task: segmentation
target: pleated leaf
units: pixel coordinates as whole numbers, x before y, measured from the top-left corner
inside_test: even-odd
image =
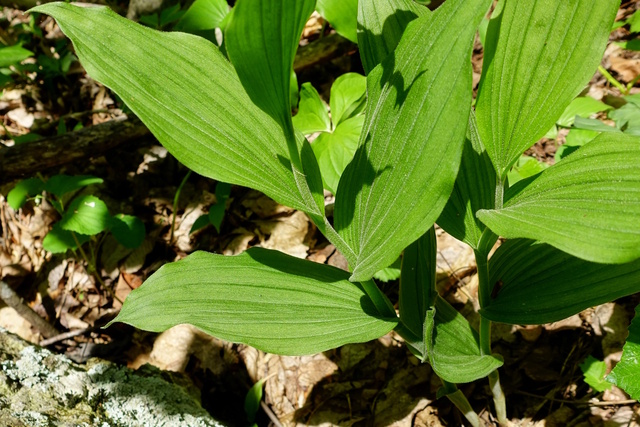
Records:
[[[471,78],[470,55],[475,29],[491,3],[484,0],[454,0],[447,2],[434,13],[418,19],[410,24],[396,50],[368,76],[368,103],[365,123],[357,152],[342,176],[336,196],[334,219],[336,228],[355,254],[352,281],[366,280],[381,269],[391,264],[403,250],[431,227],[446,203],[457,175],[471,103]]]
[[[405,336],[405,340],[416,356],[423,361],[427,360],[433,323],[434,306],[437,293],[435,289],[436,279],[436,256],[437,252],[435,231],[433,227],[421,237],[406,248],[403,254],[402,260],[399,293],[399,313],[401,322],[415,337],[416,341],[409,341]],[[431,316],[427,316],[430,311]]]
[[[116,92],[148,127],[158,139],[179,161],[200,174],[214,179],[257,189],[283,204],[299,209],[304,209],[305,204],[300,196],[288,163],[288,150],[282,128],[270,117],[252,103],[231,65],[213,44],[199,37],[181,33],[162,33],[136,24],[103,7],[84,8],[64,3],[49,3],[31,10],[52,15],[58,22],[63,32],[72,40],[81,62],[90,75]]]
[[[415,19],[431,12],[427,8],[417,4],[412,0],[371,0],[358,2],[357,33],[360,55],[366,75],[385,59],[397,46],[408,24]]]
[[[483,316],[493,321],[514,324],[541,324],[557,321],[578,313],[587,308],[608,302],[640,291],[640,260],[624,264],[603,264],[590,262],[574,257],[551,246],[526,239],[507,240],[491,258],[489,266],[490,281],[494,286],[495,298],[480,311]]]
[[[489,155],[498,173],[504,178],[510,167],[528,147],[532,145],[548,131],[569,104],[583,89],[593,75],[602,57],[616,13],[620,4],[620,0],[505,0],[503,10],[491,19],[488,29],[483,68],[483,77],[479,89],[477,103],[477,117],[480,134]]]
[[[358,0],[317,0],[316,9],[333,27],[337,33],[355,43],[358,41],[356,33],[357,23]]]
[[[299,105],[297,114],[293,118],[293,124],[296,129],[306,135],[316,132],[331,130],[331,121],[326,107],[315,88],[309,83],[304,83],[301,88]]]
[[[114,321],[130,324],[141,329],[159,332],[181,323],[192,324],[207,333],[226,340],[248,344],[265,351],[280,354],[297,355],[317,353],[349,343],[363,342],[377,338],[392,330],[398,320],[381,317],[359,283],[348,282],[348,273],[335,268],[292,257],[279,252],[254,247],[241,255],[229,257],[202,252],[197,252],[180,261],[165,265],[128,296],[120,313]]]
[[[313,151],[303,135],[294,132],[291,115],[291,78],[294,59],[304,25],[314,9],[315,0],[241,0],[235,5],[231,21],[225,32],[227,53],[237,72],[241,82],[253,102],[278,122],[284,131],[288,154],[285,158],[280,157],[276,160],[292,168],[297,188],[306,204],[304,210],[320,228],[324,222],[324,199],[321,175]]]
[[[269,114],[286,129],[291,128],[290,88],[291,72],[295,55],[304,25],[314,9],[315,0],[239,0],[234,8],[232,19],[226,31],[226,47],[230,60],[234,65],[242,83],[253,102]]]
[[[435,307],[435,327],[433,333],[433,345],[429,360],[434,371],[441,379],[453,383],[467,383],[485,377],[503,364],[502,358],[497,355],[481,355],[480,352],[478,335],[465,318],[442,298],[437,297]]]
[[[474,114],[472,110],[469,121],[469,130],[465,141],[460,168],[453,190],[449,199],[437,222],[442,228],[454,237],[468,244],[474,249],[478,249],[478,245],[485,226],[476,216],[476,212],[481,209],[490,209],[494,207],[496,179],[496,175],[491,162],[479,137]]]
[[[606,378],[606,380],[625,390],[632,398],[640,401],[640,306],[636,306],[635,316],[629,328],[629,334],[624,346],[622,356],[620,361]]]
[[[525,188],[508,200],[500,210],[480,210],[477,216],[497,234],[507,238],[527,238],[542,241],[580,258],[595,262],[610,263],[625,263],[640,258],[640,159],[640,138],[623,134],[603,133],[561,161],[535,177]]]

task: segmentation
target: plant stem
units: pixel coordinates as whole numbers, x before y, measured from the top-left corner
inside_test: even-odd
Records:
[[[178,187],[174,196],[173,205],[173,212],[169,243],[171,245],[173,242],[177,212],[178,203],[181,192],[184,186],[191,175],[192,171],[190,169],[183,179]]]
[[[473,427],[481,427],[484,425],[476,413],[471,406],[465,395],[459,390],[455,384],[442,380],[445,391],[447,397],[465,417]]]
[[[607,81],[615,87],[618,88],[623,95],[627,95],[628,93],[628,89],[621,83],[616,79],[601,65],[598,66],[598,71],[605,77]]]

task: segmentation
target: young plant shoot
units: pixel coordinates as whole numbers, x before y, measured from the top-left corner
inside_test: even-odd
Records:
[[[225,54],[205,38],[177,32],[163,33],[125,20],[106,8],[84,8],[65,3],[48,3],[32,10],[52,15],[75,46],[78,57],[90,75],[116,92],[178,160],[200,174],[222,182],[255,188],[280,203],[306,212],[321,232],[348,260],[350,272],[256,247],[234,257],[198,252],[160,269],[128,297],[116,321],[158,332],[185,322],[218,337],[276,353],[295,355],[315,353],[347,344],[376,339],[395,328],[419,360],[429,363],[444,383],[439,395],[448,397],[475,427],[482,423],[456,385],[489,377],[499,423],[508,424],[506,406],[497,371],[503,359],[491,351],[491,322],[537,324],[560,320],[589,307],[640,291],[640,138],[617,132],[604,132],[555,164],[510,186],[507,175],[526,150],[549,131],[591,78],[601,60],[620,0],[499,0],[487,27],[482,78],[473,110],[471,54],[478,26],[491,7],[493,0],[448,0],[433,12],[410,0],[371,0],[358,2],[357,39],[366,77],[366,103],[363,112],[331,103],[332,121],[309,87],[303,86],[301,112],[308,115],[292,121],[290,99],[292,65],[302,29],[316,5],[316,0],[238,0],[224,32]],[[479,278],[480,326],[478,332],[435,291],[435,223],[475,250]],[[402,254],[399,315],[372,278],[376,273],[392,264]],[[350,123],[362,131],[350,149],[339,131]],[[325,216],[323,187],[335,193],[333,222]],[[303,136],[310,131],[325,131],[324,145],[313,146]],[[325,159],[349,155],[349,159],[332,170]],[[507,239],[492,256],[488,257],[499,236]],[[349,105],[360,102],[362,92]]]

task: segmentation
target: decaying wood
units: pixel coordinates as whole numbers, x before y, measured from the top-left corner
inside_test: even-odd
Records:
[[[355,53],[357,49],[357,45],[335,33],[319,39],[307,45],[300,47],[297,52],[294,63],[294,70],[297,72],[323,63],[344,55]]]
[[[97,125],[88,127],[62,135],[22,144],[0,150],[0,183],[22,176],[32,176],[37,172],[53,167],[80,160],[101,155],[117,145],[150,135],[149,131],[139,119],[122,117]]]

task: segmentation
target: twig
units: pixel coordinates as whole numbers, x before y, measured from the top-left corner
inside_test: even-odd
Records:
[[[260,402],[260,403],[263,410],[267,415],[276,427],[283,427],[279,420],[275,414],[267,404],[263,401]]]
[[[98,328],[94,327],[90,327],[83,329],[79,329],[63,333],[41,341],[39,344],[40,346],[45,347],[67,339],[73,338],[73,337],[85,334],[85,333],[92,332]]]
[[[5,281],[0,281],[0,297],[6,304],[14,309],[21,316],[37,329],[44,337],[49,338],[60,334],[60,332],[36,313],[33,309],[23,302],[23,300]]]

